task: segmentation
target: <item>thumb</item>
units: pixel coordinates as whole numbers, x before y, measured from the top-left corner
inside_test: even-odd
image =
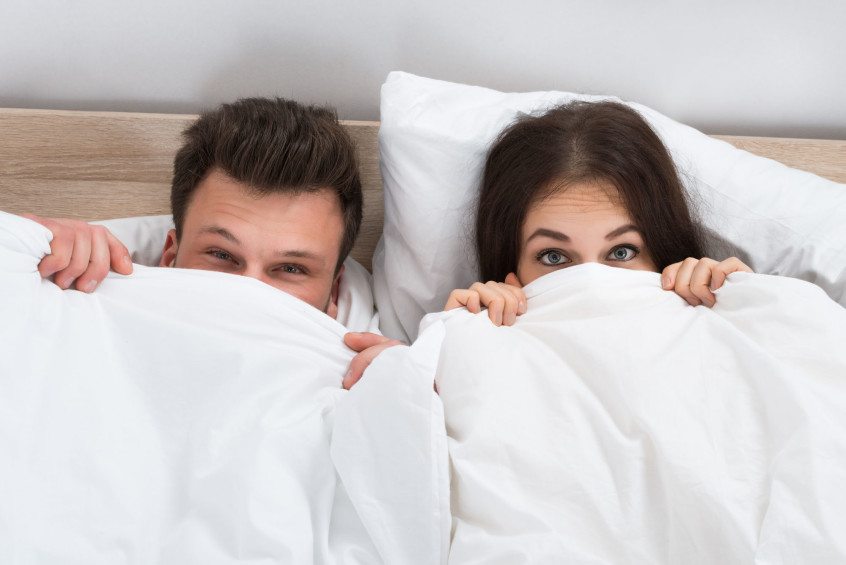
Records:
[[[354,351],[360,352],[370,347],[391,341],[391,338],[370,332],[348,332],[343,339],[345,345]]]
[[[506,277],[504,283],[521,288],[523,287],[522,283],[519,280],[515,273],[509,273]]]

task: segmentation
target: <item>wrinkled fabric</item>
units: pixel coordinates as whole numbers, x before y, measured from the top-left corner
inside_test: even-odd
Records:
[[[431,563],[444,552],[438,535],[421,538],[419,516],[433,517],[442,506],[431,437],[443,421],[433,420],[432,372],[422,367],[405,387],[377,391],[364,387],[353,396],[340,387],[353,353],[341,342],[346,328],[313,307],[267,285],[248,278],[204,271],[139,267],[128,277],[111,274],[93,295],[62,290],[41,278],[35,268],[49,248],[50,233],[36,223],[0,212],[0,552],[0,562],[12,564],[223,563],[386,563],[412,545],[418,552],[404,562]],[[376,400],[395,406],[390,423],[371,415],[367,432],[386,453],[364,448],[370,439],[350,423],[356,407]],[[372,472],[374,461],[390,458],[396,479],[389,487],[354,479]],[[382,433],[389,428],[406,430],[410,444],[426,448],[392,447]],[[402,375],[380,375],[376,369],[374,380],[401,379]],[[360,514],[353,500],[369,502]],[[425,411],[402,410],[407,405],[427,407]],[[381,525],[390,516],[390,538]],[[342,477],[349,477],[356,491],[347,488]],[[417,350],[403,348],[398,354],[415,355]],[[338,406],[351,405],[336,419]],[[385,370],[401,370],[401,366],[383,365]]]
[[[658,273],[637,272],[590,264],[557,271],[527,285],[528,310],[513,327],[493,327],[485,311],[475,316],[462,310],[431,316],[423,322],[421,335],[443,323],[446,329],[437,380],[445,412],[451,470],[453,528],[450,564],[578,563],[846,563],[846,311],[813,284],[786,278],[742,273],[731,274],[712,309],[688,306],[677,294],[661,290]]]

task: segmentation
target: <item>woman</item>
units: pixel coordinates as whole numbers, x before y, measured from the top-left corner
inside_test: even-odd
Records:
[[[692,305],[714,306],[716,299],[712,291],[720,287],[730,272],[752,270],[735,257],[720,262],[703,257],[700,233],[692,219],[681,182],[668,151],[643,118],[623,104],[612,102],[573,102],[552,109],[539,116],[524,116],[501,133],[487,156],[476,219],[476,247],[482,279],[490,282],[452,291],[444,310],[463,307],[475,313],[487,306],[490,319],[496,324],[511,325],[527,309],[522,287],[545,274],[580,263],[597,262],[617,267],[662,272],[662,288],[675,291]]]

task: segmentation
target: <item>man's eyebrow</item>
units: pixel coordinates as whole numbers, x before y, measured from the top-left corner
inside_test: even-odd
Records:
[[[304,250],[278,250],[274,253],[277,257],[294,258],[299,258],[317,260],[321,260],[320,256],[312,252]]]
[[[237,245],[240,245],[240,241],[230,232],[224,228],[217,226],[209,225],[211,226],[204,226],[200,229],[200,233],[208,233],[220,235],[229,241]]]
[[[539,228],[527,239],[526,243],[527,243],[536,237],[544,236],[560,241],[569,242],[570,238],[564,233],[549,229],[545,228]]]
[[[619,236],[630,231],[634,231],[640,233],[639,228],[633,224],[627,224],[616,229],[608,233],[605,237],[606,240],[609,240]]]

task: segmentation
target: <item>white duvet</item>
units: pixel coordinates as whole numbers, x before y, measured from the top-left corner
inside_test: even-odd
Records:
[[[456,564],[621,563],[711,564],[752,563],[846,563],[846,311],[813,285],[791,279],[749,274],[731,274],[713,309],[687,306],[677,295],[659,289],[658,273],[635,272],[588,264],[549,274],[526,287],[530,307],[514,327],[494,327],[485,316],[456,311],[425,319],[426,332],[447,329],[437,375],[445,414],[451,467],[452,539],[449,561]]]
[[[35,266],[49,249],[47,229],[26,220],[0,212],[0,564],[235,563],[435,563],[443,556],[444,477],[439,475],[436,444],[444,422],[430,381],[436,357],[419,348],[397,348],[394,358],[417,363],[405,370],[388,356],[368,374],[368,385],[347,393],[339,385],[353,354],[341,343],[346,328],[308,305],[253,279],[216,273],[137,267],[131,278],[111,274],[94,295],[62,290],[39,277]]]

